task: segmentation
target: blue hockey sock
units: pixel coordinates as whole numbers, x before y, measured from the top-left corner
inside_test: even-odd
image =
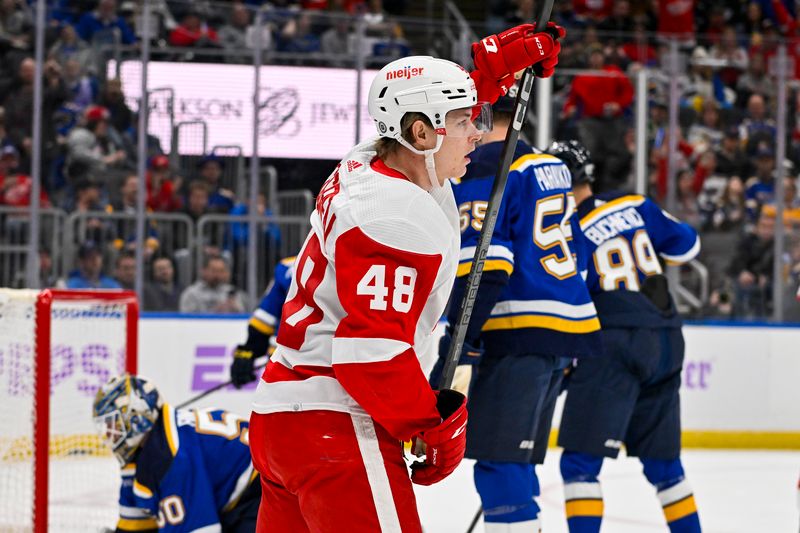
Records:
[[[683,468],[680,459],[664,460],[648,459],[642,458],[644,473],[648,480],[655,488],[671,533],[701,533],[701,528],[695,502],[691,487],[685,477]]]
[[[474,467],[474,479],[476,488],[481,498],[484,515],[485,532],[490,533],[537,533],[540,527],[539,516],[540,509],[534,498],[539,495],[539,486],[533,464],[487,461],[477,461]]]
[[[564,483],[566,514],[570,533],[599,533],[601,524],[603,512],[603,504],[601,487],[597,478],[602,467],[603,457],[577,452],[572,452],[565,450],[561,457],[560,465],[561,473]]]

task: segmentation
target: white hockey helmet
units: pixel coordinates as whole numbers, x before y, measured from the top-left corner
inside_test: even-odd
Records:
[[[158,390],[150,381],[142,377],[126,373],[111,379],[99,389],[93,403],[93,416],[98,432],[103,440],[112,451],[122,465],[130,462],[147,434],[153,427],[158,419],[163,402]]]
[[[429,56],[411,56],[393,61],[381,69],[372,82],[369,93],[368,108],[380,136],[394,139],[413,152],[425,156],[428,171],[434,188],[439,186],[433,165],[433,154],[440,149],[443,135],[463,136],[476,134],[474,128],[467,132],[457,131],[447,131],[445,119],[448,112],[458,109],[472,108],[475,128],[480,132],[490,131],[491,127],[491,110],[489,105],[478,102],[478,97],[474,82],[465,69],[453,62]],[[401,122],[405,113],[416,112],[426,115],[439,137],[435,149],[421,151],[414,148],[402,137]]]

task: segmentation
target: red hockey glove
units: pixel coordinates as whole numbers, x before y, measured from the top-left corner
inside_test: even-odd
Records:
[[[446,389],[439,391],[435,391],[437,395],[437,408],[443,420],[439,425],[421,433],[418,438],[426,444],[426,459],[424,463],[413,463],[411,481],[420,485],[431,485],[444,479],[457,468],[464,456],[466,445],[466,432],[467,418],[466,399],[464,395],[451,389]]]
[[[543,32],[535,32],[535,24],[522,24],[496,35],[491,35],[472,45],[472,55],[475,68],[471,75],[475,82],[479,100],[493,103],[501,96],[505,95],[516,80],[514,74],[532,65],[536,77],[548,77],[553,74],[561,47],[559,40],[566,35],[565,29],[550,21]]]

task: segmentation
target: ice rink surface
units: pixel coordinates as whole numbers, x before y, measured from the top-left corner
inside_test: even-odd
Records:
[[[798,533],[797,486],[800,470],[800,452],[776,451],[747,451],[689,450],[684,453],[684,465],[694,490],[704,533]],[[101,482],[80,483],[80,474],[71,470],[84,468],[79,461],[61,461],[53,464],[51,482],[54,490],[52,511],[61,524],[50,529],[55,533],[64,533],[98,531],[96,524],[114,525],[119,477],[117,463],[108,457]],[[606,460],[601,474],[606,512],[602,533],[633,533],[668,532],[654,490],[644,479],[637,459]],[[453,475],[440,484],[429,487],[415,487],[425,533],[464,533],[480,504],[472,482],[472,461],[466,460]],[[564,533],[568,532],[564,513],[563,488],[558,470],[559,450],[551,449],[544,465],[538,468],[542,491],[540,498],[544,533]],[[20,511],[19,505],[7,505],[20,498],[19,491],[0,485],[0,495],[7,504],[0,509]],[[11,516],[0,516],[0,532],[25,531],[10,526],[17,521]],[[480,522],[475,533],[484,532]]]
[[[800,452],[768,451],[686,450],[683,455],[684,468],[694,491],[704,533],[797,533],[799,528],[798,511],[798,477],[800,473]],[[601,475],[605,507],[602,533],[644,533],[669,532],[653,489],[645,480],[638,459],[626,458],[605,461]],[[472,461],[466,460],[452,476],[438,485],[430,487],[415,487],[420,512],[426,533],[464,533],[480,504],[472,482]],[[563,487],[558,469],[560,450],[551,449],[544,465],[537,467],[542,491],[539,502],[542,509],[543,533],[564,533],[568,531],[564,512]],[[483,533],[481,521],[474,531]]]

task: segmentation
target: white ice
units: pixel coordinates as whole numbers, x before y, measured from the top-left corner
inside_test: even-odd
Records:
[[[798,517],[798,477],[800,473],[800,452],[777,451],[684,450],[683,461],[688,479],[693,487],[704,533],[796,533],[800,527]],[[656,498],[655,490],[645,481],[639,461],[631,457],[605,461],[600,477],[604,496],[605,512],[601,533],[660,533],[669,531]],[[479,505],[479,500],[472,481],[472,462],[466,460],[451,477],[433,487],[416,487],[418,505],[426,533],[465,533]],[[558,470],[559,450],[550,450],[544,465],[537,467],[542,493],[538,501],[542,509],[543,533],[564,533],[568,531],[564,511],[562,482]],[[475,529],[475,533],[484,533],[481,521]]]

